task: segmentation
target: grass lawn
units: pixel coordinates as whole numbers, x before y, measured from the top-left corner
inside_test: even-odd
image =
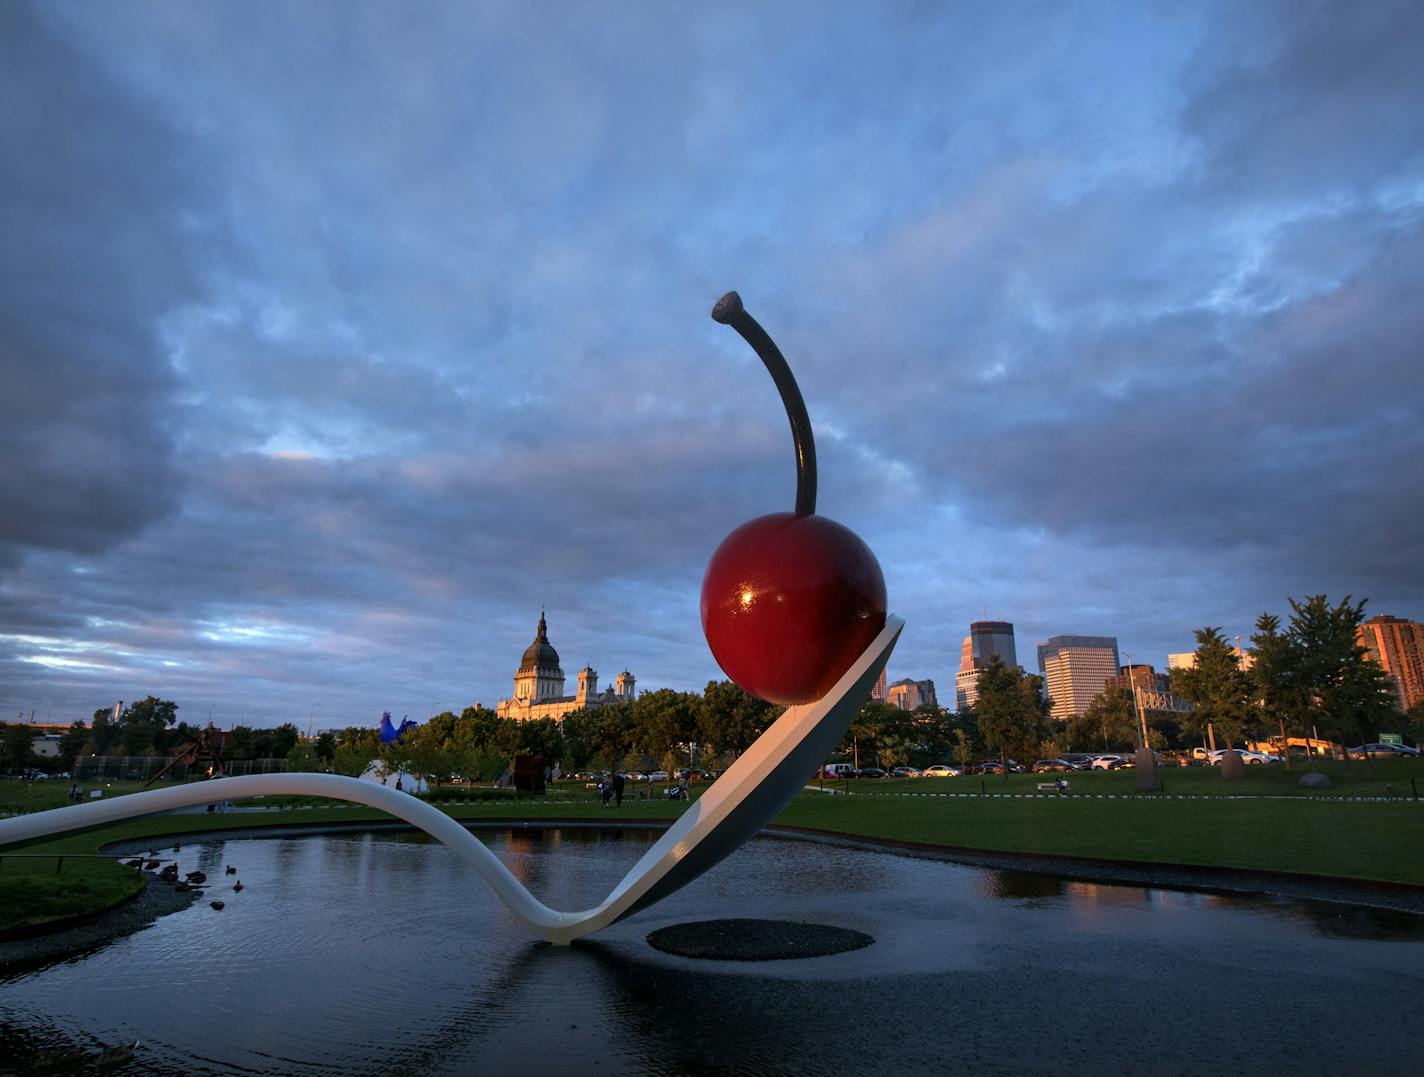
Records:
[[[1080,773],[1069,776],[1075,795],[1067,797],[900,796],[895,793],[979,792],[980,778],[860,781],[833,785],[853,792],[849,797],[803,792],[777,822],[856,835],[979,849],[1305,873],[1424,885],[1424,804],[1410,799],[1410,778],[1424,779],[1424,765],[1391,759],[1374,764],[1324,764],[1336,788],[1308,799],[1274,799],[1305,792],[1297,784],[1302,768],[1252,767],[1240,782],[1225,782],[1213,767],[1162,771],[1168,796],[1136,795],[1132,771]],[[6,855],[15,852],[58,854],[96,853],[102,845],[120,839],[270,825],[376,821],[390,818],[374,809],[319,799],[280,798],[281,809],[259,813],[158,815],[0,851],[0,930],[102,909],[133,895],[143,884],[132,870],[111,862],[68,859],[57,875],[54,860],[32,860]],[[524,819],[671,820],[683,812],[684,805],[657,797],[639,801],[635,786],[621,808],[604,807],[582,783],[559,783],[545,799],[509,796],[440,807],[459,819]],[[64,804],[69,782],[24,783],[0,781],[0,810],[31,810]],[[986,791],[1031,793],[1043,775],[984,778]],[[1342,801],[1342,796],[1384,796],[1392,785],[1396,803]],[[134,791],[141,783],[112,783],[105,795]],[[1117,799],[1099,799],[1082,793],[1113,793]],[[1192,795],[1203,799],[1177,800],[1172,794]]]
[[[802,794],[779,818],[778,822],[867,836],[979,849],[1292,872],[1424,885],[1424,804],[1403,800],[1393,803],[1314,803],[1309,801],[1142,798],[1103,800],[1075,797],[1049,798],[915,798],[864,796],[836,797]]]

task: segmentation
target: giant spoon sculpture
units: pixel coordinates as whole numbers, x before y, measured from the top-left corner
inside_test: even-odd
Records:
[[[600,905],[578,912],[559,912],[538,901],[487,847],[450,816],[401,791],[343,776],[302,773],[232,777],[222,780],[223,799],[263,795],[306,795],[358,802],[396,816],[445,843],[476,870],[510,911],[538,937],[560,945],[597,931],[677,891],[753,837],[786,806],[839,740],[877,680],[905,622],[887,614],[884,580],[873,554],[852,531],[815,513],[816,467],[811,427],[798,387],[776,345],[731,291],[714,306],[713,318],[738,330],[765,363],[781,393],[792,427],[798,474],[796,511],[760,517],[733,531],[711,558],[702,588],[702,621],[713,655],[732,680],[754,695],[791,706],[644,854]],[[197,783],[0,820],[0,845],[213,801],[213,786]]]

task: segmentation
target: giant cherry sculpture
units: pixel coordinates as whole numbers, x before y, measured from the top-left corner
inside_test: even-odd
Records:
[[[802,396],[785,358],[765,330],[744,308],[740,296],[734,290],[721,297],[712,310],[714,320],[731,326],[748,342],[766,366],[781,395],[790,422],[796,457],[797,485],[795,511],[764,515],[739,526],[723,540],[708,564],[701,591],[701,619],[709,647],[723,671],[744,690],[769,702],[787,705],[809,703],[823,697],[885,627],[887,606],[884,578],[874,554],[852,530],[816,513],[817,474],[813,433]]]

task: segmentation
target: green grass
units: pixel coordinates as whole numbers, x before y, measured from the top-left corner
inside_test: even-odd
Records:
[[[89,859],[83,856],[67,855],[61,863],[55,854],[92,854],[97,851],[95,843],[84,835],[70,835],[38,845],[8,847],[0,851],[0,930],[23,928],[100,911],[130,899],[143,889],[146,880],[139,872],[106,859]],[[41,853],[50,855],[17,857],[16,853]]]
[[[862,796],[836,797],[802,794],[777,821],[857,835],[982,850],[1050,854],[1148,862],[1268,870],[1424,885],[1424,805],[1409,801],[1393,803],[1313,803],[1308,801],[1141,798],[1102,800],[1077,797],[1031,798],[913,798]]]
[[[70,786],[77,783],[84,791],[86,798],[90,790],[103,789],[106,798],[141,791],[144,787],[141,781],[95,781],[74,783],[69,780],[52,778],[38,781],[23,781],[13,778],[2,778],[0,782],[0,811],[9,813],[38,811],[67,805]]]
[[[861,781],[826,786],[853,792],[851,796],[800,795],[777,822],[849,834],[973,849],[1292,872],[1424,885],[1424,804],[1408,801],[1410,776],[1424,784],[1424,765],[1391,759],[1374,764],[1323,764],[1336,788],[1308,799],[1271,799],[1306,793],[1297,784],[1303,768],[1250,767],[1246,779],[1227,783],[1213,767],[1161,771],[1168,796],[1136,795],[1133,771],[1070,774],[1073,797],[900,796],[883,794],[931,792],[979,793],[981,778]],[[131,869],[106,861],[66,860],[62,873],[54,874],[54,860],[28,861],[8,853],[93,853],[119,839],[152,837],[162,849],[162,835],[211,833],[235,828],[384,821],[390,816],[364,807],[316,798],[261,798],[252,802],[282,808],[271,812],[151,816],[0,851],[0,930],[97,911],[130,897],[142,884]],[[558,783],[547,798],[505,796],[454,804],[437,806],[458,819],[664,821],[676,818],[686,806],[660,797],[639,801],[634,787],[621,808],[605,807],[580,783]],[[1049,776],[1016,775],[982,779],[986,791],[1028,793]],[[1385,795],[1392,784],[1397,803],[1351,803],[1341,798]],[[64,805],[68,782],[35,793]],[[0,807],[14,803],[14,782],[0,782]],[[112,796],[139,788],[141,783],[114,783],[105,791]],[[1098,799],[1090,793],[1114,794],[1115,799]],[[1172,793],[1202,798],[1180,801]],[[42,804],[26,800],[29,811]]]

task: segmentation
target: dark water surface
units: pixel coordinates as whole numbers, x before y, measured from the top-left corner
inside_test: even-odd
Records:
[[[65,1049],[140,1039],[134,1060],[105,1072],[176,1074],[727,1073],[839,1074],[871,1072],[1329,1074],[1424,1073],[1424,917],[1313,904],[1074,883],[790,840],[758,839],[679,894],[585,942],[562,950],[531,941],[476,876],[443,847],[419,835],[387,833],[186,842],[179,860],[217,882],[203,902],[90,954],[0,981],[0,1070],[27,1073]],[[481,834],[539,898],[566,910],[596,905],[657,835],[643,831],[518,831]],[[811,960],[748,964],[692,961],[656,952],[644,940],[651,929],[688,920],[743,916],[812,920],[864,931],[878,940],[866,950]],[[246,889],[231,892],[230,862]]]

